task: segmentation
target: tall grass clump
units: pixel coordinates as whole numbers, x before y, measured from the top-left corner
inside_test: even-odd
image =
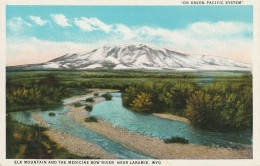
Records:
[[[169,143],[176,143],[187,144],[190,142],[188,140],[182,137],[175,136],[177,137],[173,137],[169,139],[165,139],[164,142],[168,144]]]
[[[97,122],[97,118],[96,118],[92,116],[90,117],[88,117],[83,121],[88,122]]]
[[[50,117],[55,117],[55,113],[51,112],[48,114]]]
[[[73,103],[74,107],[79,107],[84,106],[80,103],[74,103],[74,105]]]

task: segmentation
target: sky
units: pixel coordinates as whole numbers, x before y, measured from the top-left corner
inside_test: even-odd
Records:
[[[185,53],[196,55],[212,55],[234,59],[246,63],[252,63],[251,59],[253,40],[253,6],[12,6],[8,5],[6,8],[6,28],[7,50],[7,66],[40,63],[45,62],[63,55],[67,53],[74,53],[86,51],[106,45],[139,44],[145,44],[160,48],[166,48]]]

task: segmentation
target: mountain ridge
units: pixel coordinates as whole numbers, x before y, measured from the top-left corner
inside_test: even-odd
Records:
[[[134,45],[133,43],[128,45],[108,45],[98,48],[92,50],[87,52],[75,53],[69,53],[44,63],[28,65],[16,66],[8,67],[9,70],[13,70],[17,69],[24,70],[91,70],[95,69],[108,70],[164,70],[187,71],[251,71],[253,67],[249,64],[242,63],[231,59],[208,55],[192,55],[179,52],[175,51],[165,48],[157,48],[141,44]]]

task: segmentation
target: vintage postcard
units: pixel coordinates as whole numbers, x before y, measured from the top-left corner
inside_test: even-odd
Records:
[[[259,14],[260,7],[257,1],[222,0],[212,1],[150,1],[124,1],[116,0],[112,2],[102,1],[58,1],[6,0],[1,2],[1,154],[0,166],[19,165],[138,165],[142,166],[151,165],[254,165],[260,164],[259,141],[259,81]]]

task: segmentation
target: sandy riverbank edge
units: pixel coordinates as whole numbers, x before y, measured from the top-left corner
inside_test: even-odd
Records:
[[[84,140],[72,135],[68,134],[68,133],[53,129],[49,129],[43,132],[43,134],[47,135],[50,139],[51,140],[57,143],[58,147],[62,147],[69,151],[71,153],[82,157],[86,157],[86,156],[94,158],[113,159],[117,159],[117,157],[104,150],[104,149],[96,145]],[[51,126],[45,122],[39,114],[32,114],[32,119],[37,123],[42,126],[47,127]]]
[[[190,122],[187,118],[181,117],[175,115],[160,113],[152,113],[152,115],[162,118],[172,120],[179,121],[187,123],[191,123]]]
[[[85,111],[84,107],[73,107],[72,103],[78,101],[72,101],[74,102],[64,103],[71,108],[71,111],[67,113],[67,116],[77,122],[91,130],[104,136],[110,139],[124,147],[135,152],[142,153],[146,154],[152,157],[160,159],[243,159],[252,158],[252,148],[248,147],[244,149],[239,149],[237,150],[228,148],[210,147],[191,144],[186,145],[180,144],[165,144],[161,139],[154,137],[140,135],[139,133],[134,132],[123,129],[101,120],[96,123],[89,123],[83,122],[87,116],[87,111]],[[91,94],[85,95],[85,97],[93,97],[94,93],[98,93],[117,92],[117,90],[93,89]],[[105,99],[100,97],[96,97],[93,105]],[[173,120],[177,120],[175,116]],[[169,119],[169,115],[168,117],[163,117]],[[181,121],[183,120],[177,119]]]

